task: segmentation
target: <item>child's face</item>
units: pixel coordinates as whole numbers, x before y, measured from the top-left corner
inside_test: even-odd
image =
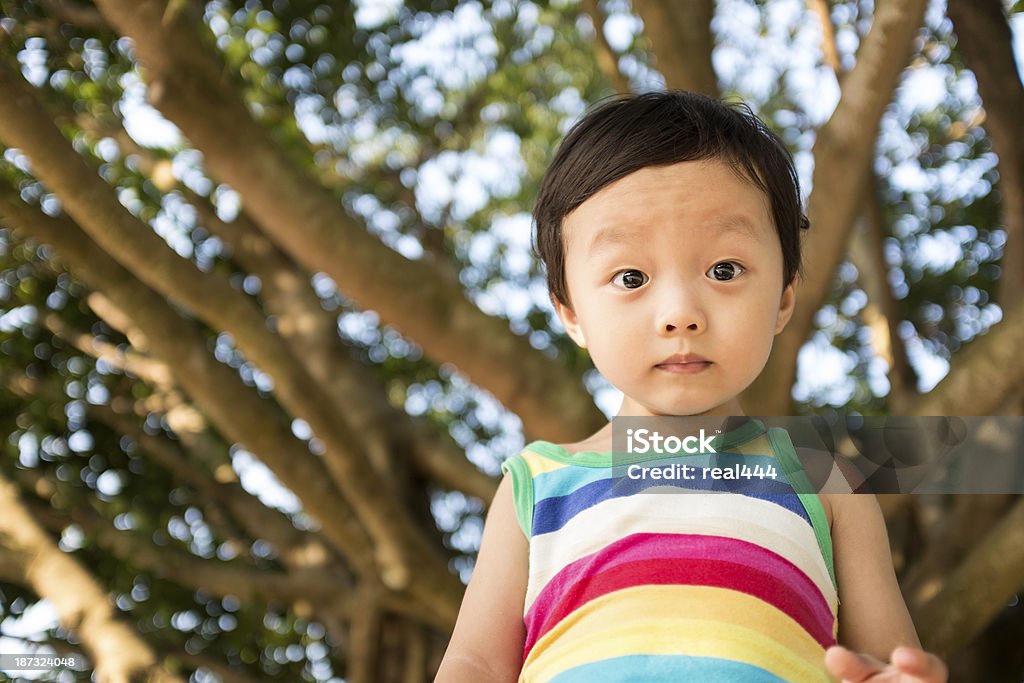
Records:
[[[587,348],[597,369],[625,395],[619,415],[650,415],[743,414],[736,397],[753,382],[765,366],[775,337],[790,319],[795,301],[795,282],[783,289],[781,248],[765,195],[721,161],[710,160],[641,169],[600,190],[563,220],[566,280],[573,309],[553,302],[568,333],[581,347]],[[698,354],[710,363],[688,366],[689,372],[658,365],[672,354]]]

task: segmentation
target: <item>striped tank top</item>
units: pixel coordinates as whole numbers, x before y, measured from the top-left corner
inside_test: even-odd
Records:
[[[717,454],[685,455],[685,459],[742,457],[745,464],[762,459],[780,474],[774,491],[700,492],[700,483],[687,482],[686,487],[699,492],[667,492],[665,480],[639,484],[632,493],[613,485],[612,467],[639,456],[589,452],[572,454],[551,442],[534,441],[502,464],[502,471],[511,474],[516,516],[529,542],[529,575],[524,608],[525,642],[520,682],[588,683],[593,682],[699,680],[703,683],[833,682],[824,665],[824,650],[837,642],[839,602],[832,559],[831,535],[820,499],[811,489],[787,432],[751,419],[733,431],[715,436],[710,443]]]

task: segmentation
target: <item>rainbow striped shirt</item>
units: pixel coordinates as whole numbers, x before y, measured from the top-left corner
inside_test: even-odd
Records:
[[[752,419],[731,432],[715,436],[712,443],[718,457],[734,454],[775,464],[780,475],[775,492],[664,492],[665,481],[647,482],[662,489],[660,496],[650,488],[625,492],[613,484],[612,467],[623,462],[609,453],[571,453],[553,443],[536,440],[502,464],[502,472],[511,473],[517,519],[529,541],[529,577],[524,607],[526,638],[520,682],[672,681],[701,679],[702,683],[804,681],[832,681],[823,664],[825,648],[837,642],[839,601],[832,561],[831,535],[820,499],[811,490],[787,432]]]

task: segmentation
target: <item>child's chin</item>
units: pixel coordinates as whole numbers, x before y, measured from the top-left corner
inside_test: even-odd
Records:
[[[697,416],[707,414],[716,408],[719,404],[695,404],[691,402],[682,402],[666,406],[660,414],[667,416]]]

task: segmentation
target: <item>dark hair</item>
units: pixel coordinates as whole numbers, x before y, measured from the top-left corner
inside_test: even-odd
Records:
[[[549,292],[566,306],[570,304],[564,269],[563,219],[599,190],[641,168],[716,158],[726,162],[767,195],[783,253],[783,285],[787,285],[801,272],[801,231],[810,227],[802,208],[798,178],[791,155],[780,138],[743,103],[726,102],[693,92],[670,90],[623,96],[599,104],[572,127],[560,145],[542,180],[534,212],[536,227],[535,253],[546,266]]]

